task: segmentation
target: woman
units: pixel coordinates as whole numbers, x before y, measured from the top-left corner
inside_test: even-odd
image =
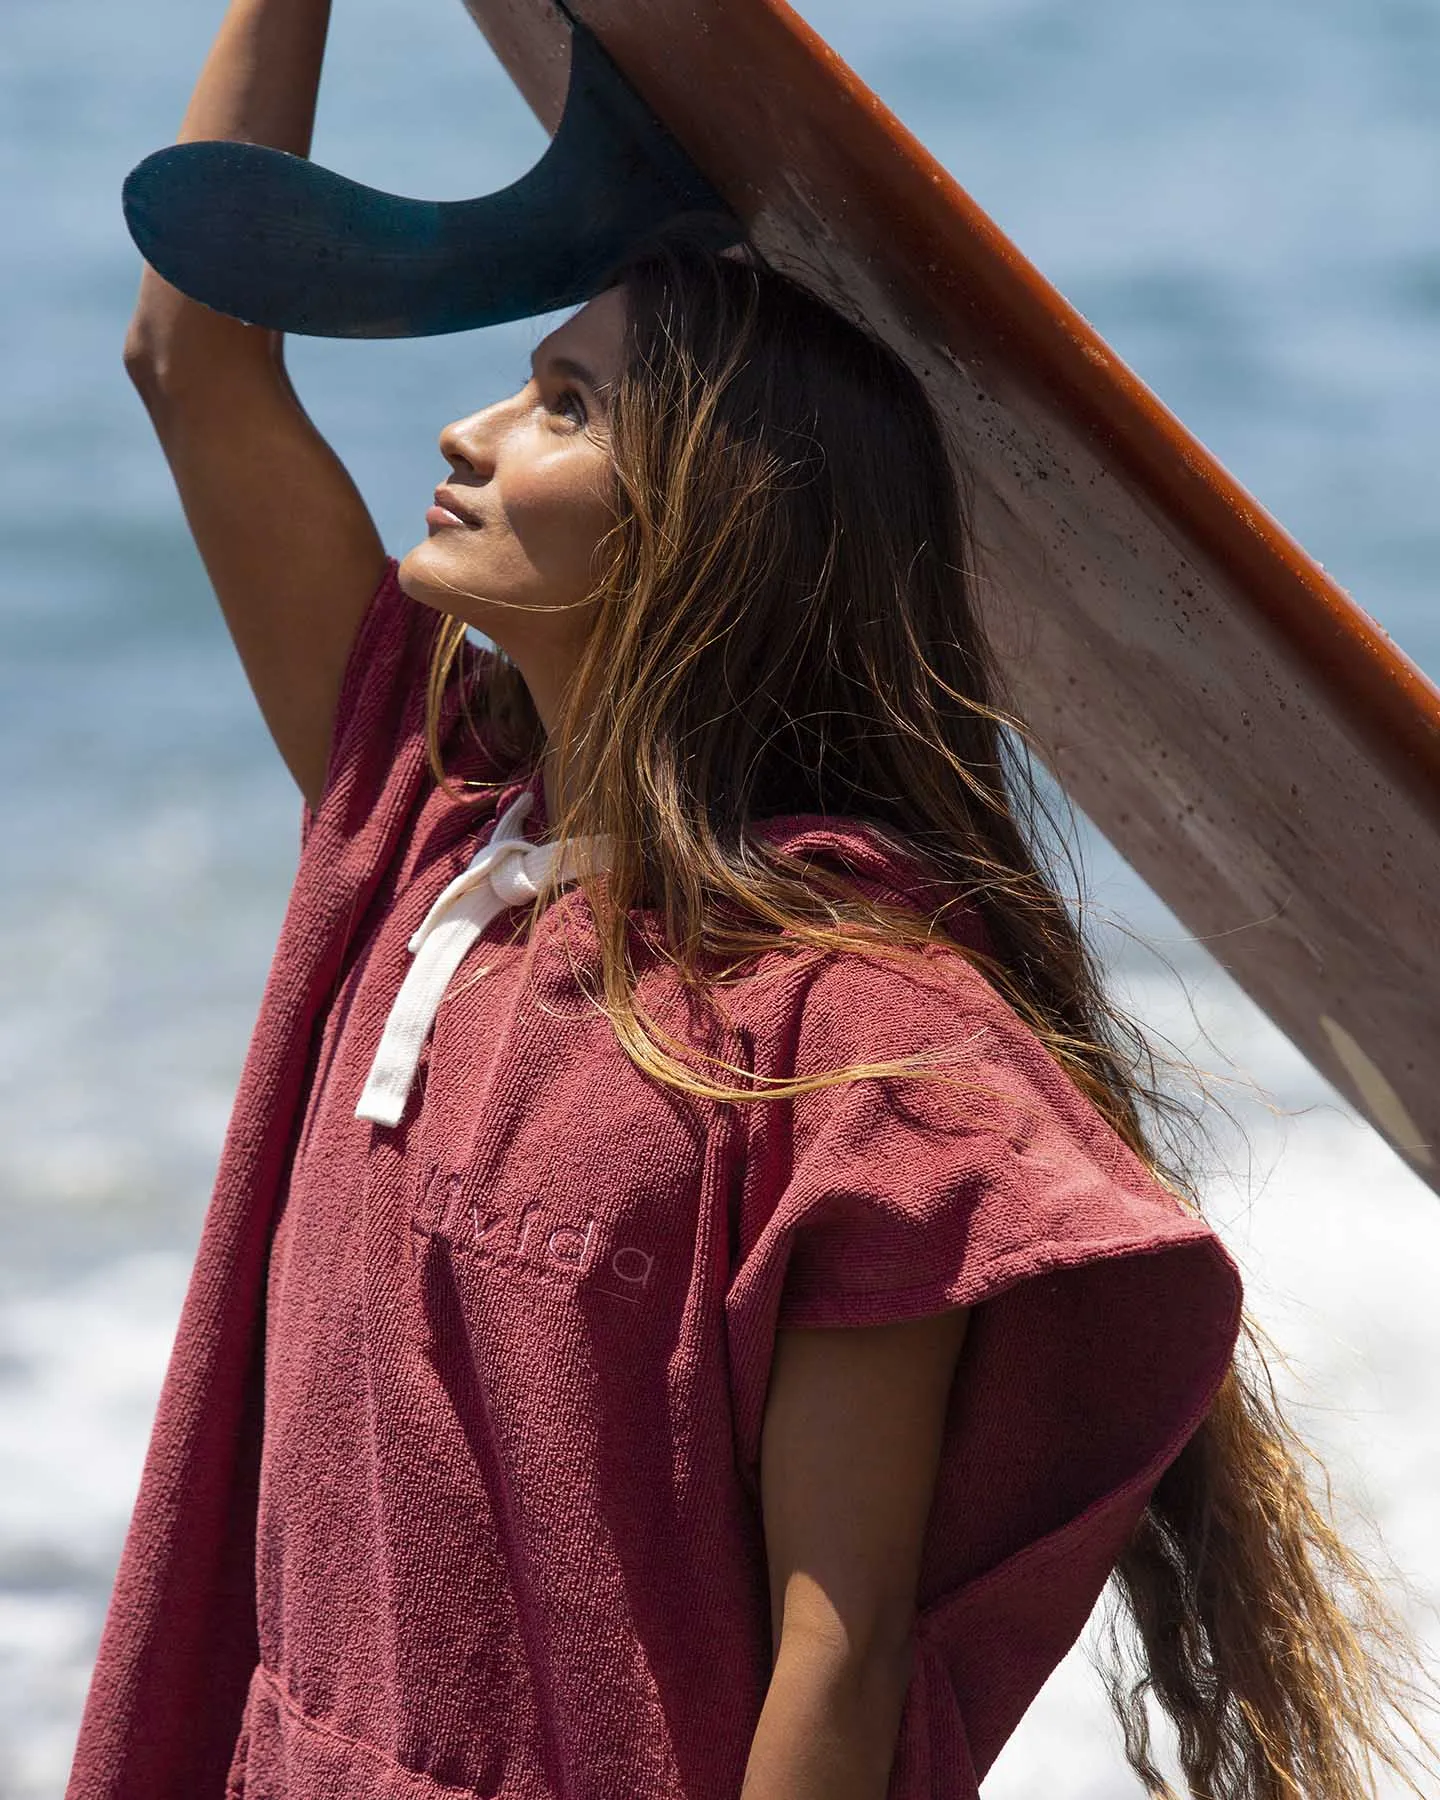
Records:
[[[1397,1764],[1378,1706],[1403,1694],[1402,1632],[1305,1491],[1295,1438],[1233,1354],[1241,1324],[1236,1271],[1146,1137],[1143,1065],[1030,841],[1034,793],[1013,757],[967,588],[965,536],[941,436],[914,376],[859,329],[745,255],[717,257],[676,241],[646,250],[540,345],[525,385],[441,434],[448,467],[423,541],[393,565],[350,481],[298,408],[271,336],[191,306],[147,271],[127,351],[257,698],[305,800],[300,868],[230,1128],[82,1730],[72,1795],[393,1796],[968,1797],[1113,1573],[1139,1629],[1141,1678],[1113,1683],[1130,1762],[1155,1794],[1144,1694],[1170,1714],[1196,1800],[1359,1800],[1368,1751]],[[307,149],[327,13],[320,0],[236,0],[181,132]]]

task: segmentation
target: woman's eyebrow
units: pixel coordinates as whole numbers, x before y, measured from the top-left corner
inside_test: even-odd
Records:
[[[548,356],[547,361],[551,372],[578,380],[597,394],[600,390],[593,373],[584,365],[564,355]],[[532,354],[531,361],[532,373],[538,373],[536,358]]]

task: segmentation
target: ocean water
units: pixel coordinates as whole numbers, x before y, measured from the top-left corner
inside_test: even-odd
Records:
[[[263,728],[184,528],[165,465],[119,363],[138,268],[117,204],[122,174],[173,132],[221,9],[213,0],[153,0],[138,10],[83,0],[6,0],[0,33],[0,678],[5,870],[0,903],[0,1800],[53,1800],[62,1790],[84,1687],[216,1158],[294,866],[300,804]],[[1440,212],[1440,0],[1094,1],[1085,8],[1046,0],[812,0],[802,10],[1197,435],[1432,675],[1440,675]],[[1116,981],[1153,1029],[1212,1071],[1235,1124],[1217,1114],[1208,1205],[1247,1278],[1252,1309],[1292,1362],[1283,1382],[1299,1428],[1325,1453],[1351,1533],[1393,1568],[1396,1600],[1440,1662],[1440,1557],[1432,1527],[1440,1478],[1440,1203],[1306,1065],[1111,854],[1089,842],[1097,903],[1157,947],[1115,954]],[[544,139],[457,4],[340,0],[315,154],[360,179],[443,198],[501,185],[533,161]],[[421,537],[441,424],[514,384],[540,323],[393,346],[293,343],[290,364],[307,406],[353,470],[394,551]],[[991,1797],[1118,1800],[1135,1793],[1087,1656],[1092,1632],[1058,1670],[986,1782]]]

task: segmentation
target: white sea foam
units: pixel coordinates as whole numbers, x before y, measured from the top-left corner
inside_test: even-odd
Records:
[[[48,1292],[12,1297],[0,1314],[0,1466],[7,1472],[0,1500],[0,1791],[6,1800],[40,1800],[61,1791],[88,1673],[131,1504],[188,1271],[183,1255],[159,1253],[122,1259]]]

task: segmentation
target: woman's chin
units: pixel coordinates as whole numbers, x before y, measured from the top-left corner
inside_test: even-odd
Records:
[[[442,533],[434,533],[413,546],[399,561],[397,572],[397,584],[409,598],[443,612],[454,613],[458,604],[463,607],[468,597],[453,576],[443,570],[442,559],[435,554],[435,539]]]
[[[497,609],[475,595],[469,585],[475,574],[445,554],[447,531],[441,530],[416,544],[399,560],[396,582],[407,597],[438,612],[460,619],[486,636],[492,636]],[[502,625],[506,616],[502,610],[499,615]]]

